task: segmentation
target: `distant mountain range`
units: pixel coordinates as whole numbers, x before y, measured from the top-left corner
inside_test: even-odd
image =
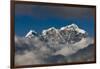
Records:
[[[35,30],[31,30],[27,33],[25,37],[23,37],[15,36],[15,48],[16,52],[15,57],[15,64],[18,65],[22,65],[26,64],[24,65],[40,64],[54,63],[69,62],[74,62],[75,60],[78,61],[93,61],[94,57],[93,54],[94,54],[93,43],[94,43],[92,38],[89,37],[87,32],[84,30],[80,28],[75,24],[70,24],[72,25],[69,25],[62,27],[59,29],[58,29],[54,27],[52,27],[48,29],[43,30],[41,33],[42,34],[38,34]],[[27,62],[28,60],[28,64]]]
[[[56,42],[55,43],[61,42],[59,43],[71,43],[69,44],[74,43],[79,41],[83,38],[86,38],[87,36],[87,32],[85,30],[81,29],[75,24],[73,24],[63,27],[59,28],[61,29],[57,29],[54,27],[52,27],[48,29],[42,31],[42,34],[39,35],[36,31],[32,30],[31,30],[27,33],[25,37],[30,39],[34,38],[38,38],[43,41],[50,42],[54,42],[52,43]]]

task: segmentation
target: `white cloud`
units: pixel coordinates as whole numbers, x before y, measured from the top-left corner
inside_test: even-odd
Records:
[[[77,51],[86,47],[90,44],[93,44],[93,39],[88,37],[89,38],[84,38],[80,41],[74,44],[69,44],[67,45],[66,43],[65,47],[53,54],[55,55],[60,54],[66,56],[68,56],[77,52]]]
[[[16,54],[15,57],[15,65],[27,65],[38,64],[42,62],[38,59],[38,58],[36,54],[35,54],[31,51],[25,51],[24,54]]]
[[[41,64],[48,63],[45,61],[48,61],[43,59],[50,57],[49,56],[57,55],[61,54],[60,55],[68,56],[77,52],[78,50],[86,48],[89,44],[93,44],[93,39],[88,37],[89,38],[83,38],[81,41],[74,44],[66,44],[62,45],[62,44],[55,45],[59,48],[61,49],[57,49],[56,47],[53,48],[57,50],[55,51],[52,50],[54,49],[47,47],[49,46],[45,45],[47,44],[37,39],[36,40],[32,39],[27,39],[23,37],[19,37],[15,36],[15,44],[16,46],[20,45],[19,48],[21,47],[22,49],[25,44],[28,45],[26,46],[30,48],[30,51],[26,49],[25,49],[23,54],[17,53],[15,55],[15,64],[18,65],[28,65],[37,64]],[[32,47],[32,46],[37,47],[35,49],[33,48]],[[21,50],[20,52],[22,52]]]

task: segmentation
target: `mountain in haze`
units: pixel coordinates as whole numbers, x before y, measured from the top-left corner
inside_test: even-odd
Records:
[[[59,29],[54,27],[51,27],[47,29],[45,29],[40,33],[42,34],[39,34],[35,31],[34,30],[30,30],[26,35],[27,36],[23,37],[15,36],[15,64],[18,65],[25,65],[23,64],[27,65],[38,64],[56,63],[67,62],[65,63],[70,62],[74,62],[75,60],[80,61],[82,60],[87,61],[93,61],[94,57],[93,54],[94,50],[93,47],[94,47],[93,43],[94,43],[93,39],[89,37],[87,32],[84,30],[80,28],[75,24],[70,24],[72,25],[68,25],[60,28]],[[81,59],[78,57],[82,57],[82,59]]]

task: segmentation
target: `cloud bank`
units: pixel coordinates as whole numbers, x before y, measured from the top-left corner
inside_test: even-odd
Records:
[[[65,63],[70,62],[74,62],[74,60],[72,59],[76,59],[75,60],[81,56],[79,55],[78,55],[74,58],[72,58],[73,56],[71,55],[74,55],[80,51],[80,50],[84,50],[81,52],[84,53],[82,52],[87,53],[86,55],[84,54],[83,53],[83,57],[80,59],[76,61],[83,60],[85,55],[86,56],[87,56],[85,60],[83,61],[89,61],[87,60],[91,61],[93,60],[93,56],[92,56],[92,60],[90,56],[88,57],[89,54],[93,54],[91,55],[95,54],[93,52],[95,51],[92,49],[88,49],[93,51],[91,52],[85,51],[85,49],[89,47],[89,46],[93,46],[94,45],[90,45],[94,43],[93,38],[87,37],[89,38],[84,38],[80,41],[74,44],[60,44],[60,43],[55,46],[53,45],[52,47],[43,42],[41,41],[37,38],[33,39],[29,39],[22,37],[15,36],[15,46],[16,50],[15,55],[15,65],[30,65],[41,64],[58,63],[67,62]],[[54,46],[54,49],[53,47]]]

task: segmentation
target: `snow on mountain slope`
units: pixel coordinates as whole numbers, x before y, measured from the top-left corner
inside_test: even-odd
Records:
[[[15,40],[16,54],[16,64],[22,65],[20,64],[22,64],[20,60],[19,62],[19,59],[22,58],[21,60],[27,65],[26,60],[27,58],[27,60],[31,60],[27,63],[30,64],[37,64],[35,63],[39,64],[41,63],[41,64],[49,62],[49,59],[51,59],[50,61],[54,59],[52,58],[56,58],[56,56],[60,58],[58,59],[57,60],[59,63],[59,59],[62,61],[66,61],[62,59],[66,58],[66,60],[68,56],[74,54],[80,50],[88,47],[90,45],[88,44],[93,44],[93,40],[92,42],[93,39],[88,38],[87,32],[84,30],[80,28],[75,24],[70,24],[72,25],[68,25],[60,28],[61,29],[54,28],[56,27],[51,27],[51,28],[43,30],[41,34],[39,34],[36,32],[32,30],[31,30],[27,33],[25,37],[21,38],[23,37],[19,37],[15,36]],[[23,59],[22,57],[23,57],[26,56],[26,59]],[[36,62],[33,62],[33,60],[36,60]],[[30,52],[31,54],[29,58],[29,56]],[[34,54],[34,58],[33,56]],[[30,61],[32,60],[32,62]]]
[[[55,50],[55,51],[61,48],[62,47],[64,47],[67,43],[67,45],[70,44],[74,44],[82,40],[82,39],[87,37],[87,32],[85,30],[81,29],[75,24],[70,24],[72,25],[68,25],[64,27],[59,28],[61,29],[57,29],[54,27],[52,27],[48,29],[43,30],[42,32],[43,33],[39,35],[38,33],[32,30],[29,31],[25,37],[28,38],[32,39],[30,40],[35,40],[37,43],[38,41],[41,42],[51,48]],[[40,47],[39,45],[38,47]]]
[[[25,37],[28,38],[26,37],[31,38],[37,35],[37,32],[33,31],[35,30],[30,30],[26,35]]]
[[[63,37],[61,35],[58,29],[57,29],[53,27],[50,28],[46,30],[43,30],[42,35],[44,38],[50,42],[53,42],[58,43],[62,41],[65,41]]]
[[[60,30],[65,30],[65,29],[69,30],[73,30],[78,32],[81,33],[85,34],[87,32],[85,30],[81,29],[75,24],[73,24],[63,27],[61,27]]]
[[[81,40],[82,38],[87,36],[87,32],[85,30],[81,29],[75,24],[72,24],[64,27],[59,28],[61,29],[57,29],[53,27],[52,27],[46,30],[43,30],[42,35],[43,35],[45,39],[50,40],[54,42],[54,41],[58,42],[56,41],[64,43],[62,42],[73,43],[74,43]]]

